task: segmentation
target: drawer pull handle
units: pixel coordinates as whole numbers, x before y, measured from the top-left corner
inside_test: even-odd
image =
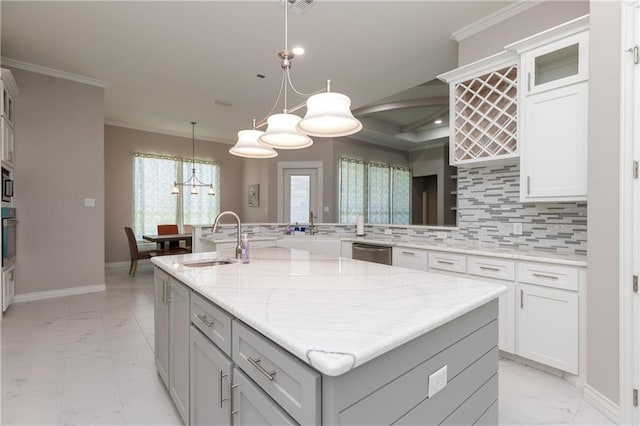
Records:
[[[558,276],[548,275],[544,274],[534,273],[533,274],[534,277],[550,279],[554,280],[558,280]]]
[[[262,374],[269,380],[271,381],[273,380],[276,373],[276,371],[269,372],[266,370],[259,364],[261,360],[260,358],[254,359],[250,357],[247,357],[247,359],[251,365],[252,365]]]
[[[208,327],[211,328],[214,326],[214,323],[209,321],[207,315],[201,315],[197,314],[196,317],[203,323]]]
[[[415,256],[415,253],[406,251],[401,251],[401,254],[412,256]]]
[[[455,263],[451,261],[437,260],[438,263],[449,265],[453,265]]]
[[[224,377],[228,377],[228,374],[222,372],[224,371],[220,370],[218,371],[219,375],[219,381],[220,401],[220,408],[224,407],[223,406],[223,402],[229,400],[229,395],[225,398],[223,398],[223,379]]]
[[[498,272],[501,270],[498,268],[482,266],[479,266],[480,269],[485,270],[497,272]]]

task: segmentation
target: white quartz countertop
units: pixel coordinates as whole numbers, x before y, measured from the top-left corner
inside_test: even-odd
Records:
[[[465,244],[460,243],[442,244],[431,244],[420,241],[411,241],[387,239],[360,237],[351,237],[349,238],[342,238],[343,241],[359,242],[372,244],[402,247],[458,253],[470,255],[496,257],[516,260],[542,262],[572,266],[586,267],[586,256],[540,252],[541,251],[527,251],[505,248],[471,247]]]
[[[151,261],[177,279],[284,348],[325,375],[338,376],[423,334],[493,300],[506,291],[504,286],[480,281],[310,253],[305,251],[280,248],[253,248],[249,264],[234,263],[227,265],[204,267],[189,267],[182,264],[187,262],[233,256],[231,251],[214,252],[155,257]]]

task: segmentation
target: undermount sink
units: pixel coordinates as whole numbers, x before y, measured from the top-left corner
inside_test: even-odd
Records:
[[[225,265],[235,263],[235,261],[230,259],[212,259],[210,260],[205,260],[182,263],[183,266],[190,267],[203,267],[214,266]]]

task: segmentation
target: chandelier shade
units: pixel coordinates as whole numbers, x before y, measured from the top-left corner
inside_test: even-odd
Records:
[[[229,151],[231,154],[242,157],[251,158],[272,158],[277,156],[278,154],[274,149],[259,142],[259,137],[263,135],[264,131],[254,130],[243,130],[238,133],[238,140],[234,146]]]
[[[268,126],[266,131],[258,139],[261,143],[277,149],[298,149],[307,147],[313,144],[313,140],[308,136],[297,129],[297,125],[302,118],[293,114],[283,113],[281,114],[274,114],[268,117],[267,122]]]
[[[362,129],[362,123],[354,117],[350,110],[351,102],[350,98],[344,94],[333,92],[326,92],[313,95],[308,98],[306,104],[307,112],[303,119],[297,124],[297,128],[303,132],[311,136],[328,137],[337,137],[350,135],[355,133]]]

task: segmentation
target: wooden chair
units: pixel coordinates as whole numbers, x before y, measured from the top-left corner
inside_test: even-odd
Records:
[[[165,253],[154,249],[150,250],[140,250],[137,243],[134,232],[131,227],[124,227],[126,235],[128,240],[131,260],[129,273],[133,278],[136,272],[137,266],[137,261],[143,259],[148,259],[154,256],[161,255]]]
[[[163,224],[161,225],[157,225],[157,231],[158,235],[171,235],[180,233],[177,224]],[[189,253],[192,251],[185,247],[180,247],[180,241],[170,241],[169,244],[169,251],[173,254],[185,253]]]

